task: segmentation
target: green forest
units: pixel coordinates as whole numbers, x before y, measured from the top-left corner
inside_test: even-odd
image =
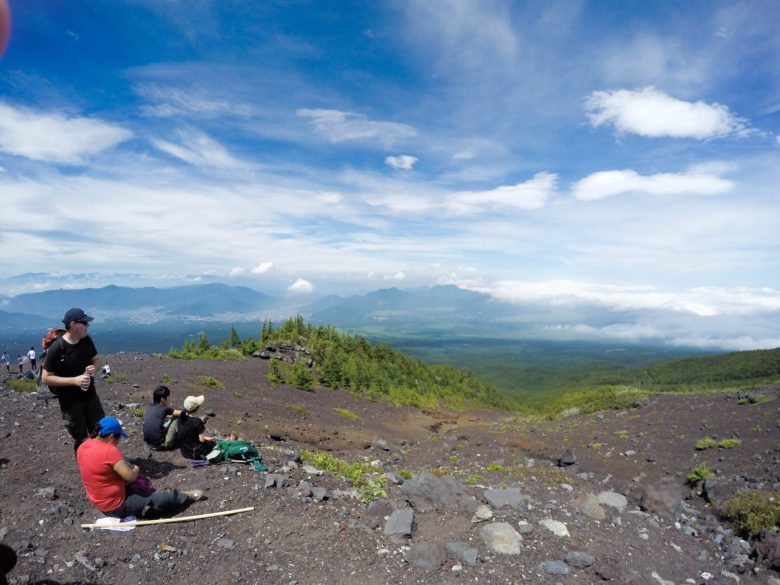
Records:
[[[314,326],[305,322],[301,316],[296,316],[276,327],[269,321],[265,321],[257,339],[251,337],[242,339],[233,328],[230,337],[214,347],[203,334],[195,341],[186,342],[182,350],[171,350],[168,355],[179,359],[241,359],[267,347],[285,345],[300,348],[307,359],[297,359],[293,364],[273,358],[269,366],[269,380],[275,383],[284,383],[303,390],[312,390],[317,386],[346,389],[355,394],[371,399],[384,400],[397,405],[411,405],[423,408],[434,408],[441,404],[455,408],[490,406],[507,409],[514,408],[513,401],[469,372],[446,364],[429,365],[395,350],[387,343],[372,343],[361,336],[342,333],[332,326]]]
[[[624,365],[594,360],[591,352],[585,360],[581,352],[569,347],[565,353],[556,355],[552,345],[547,351],[532,353],[508,342],[502,351],[494,345],[459,352],[450,345],[450,359],[467,369],[458,368],[446,363],[427,363],[395,349],[387,342],[372,342],[360,335],[349,334],[327,325],[313,326],[298,315],[276,326],[270,321],[264,321],[258,336],[243,338],[232,327],[228,338],[213,346],[203,334],[195,341],[188,341],[181,350],[170,350],[169,357],[183,359],[242,359],[271,345],[299,348],[299,358],[292,363],[276,359],[270,361],[269,378],[273,383],[286,384],[304,390],[313,390],[317,387],[343,388],[365,398],[426,408],[442,405],[455,408],[494,407],[550,417],[569,411],[590,412],[611,408],[626,408],[643,396],[659,392],[696,392],[742,389],[780,382],[780,349],[737,352],[719,355],[669,360],[647,364],[652,357],[637,354],[632,365]],[[446,358],[446,349],[442,349],[438,359]]]

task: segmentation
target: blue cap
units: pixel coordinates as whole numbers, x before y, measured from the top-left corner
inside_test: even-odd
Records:
[[[118,434],[127,439],[127,434],[123,431],[120,421],[114,417],[107,416],[101,419],[98,423],[97,428],[100,435]]]

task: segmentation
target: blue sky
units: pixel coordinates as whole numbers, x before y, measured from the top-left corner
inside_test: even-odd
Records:
[[[621,315],[621,322],[566,325],[584,334],[642,340],[665,337],[659,322],[692,323],[670,341],[738,349],[780,346],[780,18],[780,2],[719,2],[422,0],[401,2],[131,0],[106,2],[58,2],[11,0],[12,33],[0,67],[0,292],[8,295],[63,286],[156,285],[222,281],[298,298],[450,283],[518,303],[548,303],[552,306],[596,305]]]

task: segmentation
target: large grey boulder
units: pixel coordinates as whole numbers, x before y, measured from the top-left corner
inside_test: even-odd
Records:
[[[557,459],[557,465],[561,467],[566,467],[574,465],[578,462],[575,453],[570,449],[566,449],[564,453]]]
[[[386,499],[379,499],[372,502],[366,508],[361,515],[363,520],[370,526],[374,528],[378,527],[384,522],[386,517],[388,517],[394,512],[402,507],[398,502]],[[404,502],[402,506],[407,506]]]
[[[565,561],[569,566],[580,569],[592,566],[595,562],[595,557],[589,553],[581,551],[569,551],[565,557]]]
[[[484,491],[483,495],[494,509],[498,509],[506,507],[514,508],[520,510],[528,510],[528,499],[521,493],[519,488],[507,488],[505,489],[488,489]]]
[[[446,544],[446,550],[451,556],[464,563],[473,566],[477,564],[479,554],[477,549],[464,542],[450,542]]]
[[[483,526],[480,530],[480,534],[488,548],[493,552],[501,554],[510,554],[515,555],[520,553],[520,546],[522,542],[522,537],[510,524],[503,522],[498,522]]]
[[[431,543],[414,543],[404,554],[404,560],[411,565],[429,570],[438,570],[446,561],[446,553],[444,547],[439,544]]]
[[[640,507],[645,511],[652,514],[661,515],[673,516],[681,509],[682,499],[681,486],[675,478],[671,477],[664,477],[656,482],[645,487],[640,503]]]
[[[598,494],[598,502],[603,505],[611,507],[615,509],[620,513],[624,512],[628,504],[627,498],[622,494],[612,491],[603,491]]]
[[[403,544],[411,538],[413,528],[414,516],[414,511],[410,508],[396,510],[392,513],[386,522],[384,530],[385,535],[389,537],[394,542],[398,544]]]
[[[586,493],[579,496],[572,501],[574,508],[587,516],[596,520],[604,520],[606,517],[606,512],[599,502],[599,498],[594,493]]]
[[[467,494],[464,486],[456,479],[450,476],[438,476],[428,472],[423,472],[416,475],[401,486],[401,491],[414,508],[421,512],[438,511],[454,509],[472,513],[476,510],[478,503],[473,497]]]
[[[742,478],[733,476],[731,477],[726,477],[718,475],[713,475],[706,479],[704,483],[704,492],[708,501],[716,508],[720,508],[724,502],[734,495],[739,491],[747,488],[747,483]]]

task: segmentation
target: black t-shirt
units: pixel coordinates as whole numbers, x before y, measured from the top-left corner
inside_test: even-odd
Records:
[[[211,442],[202,443],[199,439],[199,435],[204,433],[205,429],[205,425],[201,419],[197,417],[191,417],[183,413],[179,420],[177,434],[177,440],[182,456],[188,459],[203,459],[208,452],[213,448],[214,444]]]
[[[165,439],[166,431],[163,425],[165,421],[165,417],[173,413],[174,409],[170,406],[159,404],[149,404],[144,412],[143,431],[144,441],[151,446],[160,447],[163,443]]]
[[[46,371],[54,375],[64,377],[72,377],[84,374],[86,367],[92,364],[93,359],[97,354],[96,348],[90,336],[85,337],[74,344],[68,343],[62,335],[52,343],[47,350],[43,366]],[[94,377],[87,391],[83,391],[78,385],[70,386],[50,387],[51,392],[58,396],[61,401],[72,401],[83,400],[96,395]]]

